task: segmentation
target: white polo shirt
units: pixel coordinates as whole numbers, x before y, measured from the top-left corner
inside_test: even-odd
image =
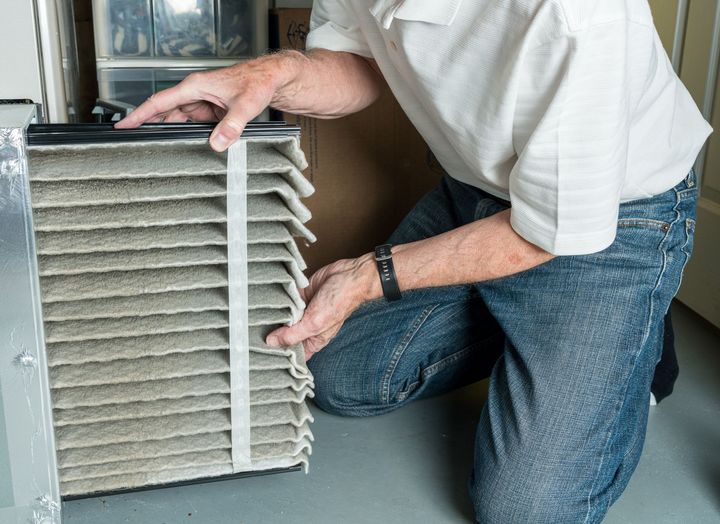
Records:
[[[674,186],[687,175],[711,130],[675,73],[659,39],[647,0],[315,0],[307,47],[349,52],[374,59],[403,109],[429,145],[447,172],[454,178],[512,202],[512,228],[525,239],[557,255],[589,254],[604,249],[615,240],[619,203],[654,196]]]

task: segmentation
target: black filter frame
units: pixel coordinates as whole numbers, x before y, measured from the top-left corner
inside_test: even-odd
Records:
[[[27,129],[27,142],[28,146],[87,144],[175,140],[208,139],[215,127],[216,123],[167,123],[147,124],[131,129],[116,129],[112,123],[95,123],[93,124],[30,124]],[[220,476],[203,478],[117,490],[103,491],[61,497],[63,501],[70,501],[147,491],[252,477],[300,471],[301,465],[284,468],[244,472]],[[249,122],[242,134],[242,138],[300,136],[300,126],[290,125],[283,121]]]
[[[65,496],[61,497],[63,502],[113,496],[148,491],[202,484],[226,481],[244,478],[265,476],[283,473],[296,472],[301,471],[302,467],[298,465],[293,467],[265,470],[244,472],[213,477],[202,478],[152,485],[117,490],[105,491],[98,491],[86,494]]]
[[[30,124],[27,129],[27,142],[29,146],[77,144],[108,143],[171,140],[208,139],[215,127],[216,123],[167,123],[145,124],[137,128],[127,129],[118,129],[111,123],[93,124]],[[295,136],[300,135],[300,127],[280,122],[252,122],[247,124],[242,134],[242,138]]]

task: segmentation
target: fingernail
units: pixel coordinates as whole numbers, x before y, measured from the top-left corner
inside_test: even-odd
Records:
[[[273,347],[277,347],[281,344],[279,344],[279,339],[275,336],[268,336],[266,340],[266,344],[269,346]]]
[[[216,135],[211,138],[211,146],[215,151],[220,152],[224,152],[229,146],[231,141],[230,138],[221,133],[217,133]]]

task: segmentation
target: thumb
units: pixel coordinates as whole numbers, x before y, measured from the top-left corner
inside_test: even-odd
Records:
[[[240,138],[247,123],[251,118],[243,108],[236,104],[231,106],[223,120],[216,126],[210,137],[210,144],[213,149],[218,152],[224,152],[235,142]]]
[[[315,330],[308,329],[308,326],[301,321],[301,322],[293,326],[282,327],[269,334],[266,339],[266,343],[268,346],[276,348],[281,347],[288,347],[298,344],[311,336],[315,335]]]
[[[319,334],[322,330],[311,314],[308,315],[307,310],[301,321],[294,325],[279,328],[269,334],[266,339],[266,344],[271,347],[288,347],[298,344],[311,337]]]

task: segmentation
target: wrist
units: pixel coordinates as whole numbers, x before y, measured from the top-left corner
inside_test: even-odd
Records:
[[[300,90],[298,86],[298,81],[307,58],[304,54],[298,51],[290,50],[286,50],[260,59],[266,61],[273,88],[273,96],[271,102],[271,106],[276,107],[282,107],[295,97]]]
[[[356,270],[360,284],[359,288],[361,297],[361,303],[364,302],[377,299],[383,297],[383,292],[382,287],[378,273],[375,258],[373,253],[367,253],[356,259]]]

